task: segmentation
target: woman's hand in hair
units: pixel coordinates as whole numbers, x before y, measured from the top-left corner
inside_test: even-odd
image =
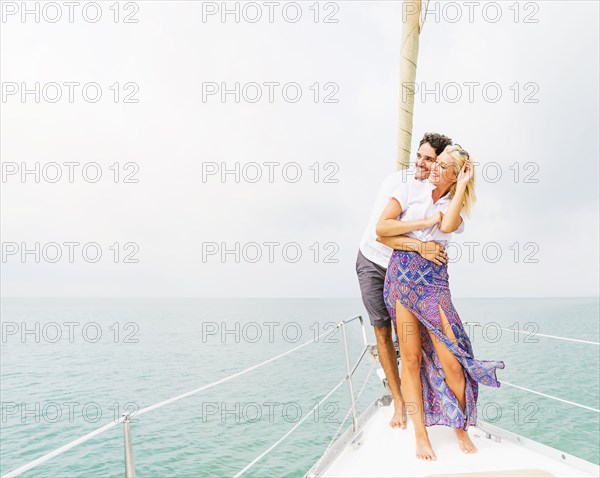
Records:
[[[457,185],[462,185],[466,186],[472,178],[474,171],[474,166],[470,159],[467,159],[464,164],[459,173],[457,180]]]

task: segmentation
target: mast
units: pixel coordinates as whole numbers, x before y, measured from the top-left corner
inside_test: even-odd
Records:
[[[419,36],[421,28],[421,14],[422,0],[404,0],[402,7],[402,27],[400,57],[400,95],[398,141],[396,169],[399,170],[408,168],[410,160],[410,151],[412,136],[415,84],[419,44]]]

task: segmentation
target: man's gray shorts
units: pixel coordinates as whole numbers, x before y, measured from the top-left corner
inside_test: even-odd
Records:
[[[364,305],[369,315],[370,321],[374,327],[391,326],[391,319],[388,313],[384,300],[383,294],[386,269],[374,263],[366,258],[359,250],[356,263],[356,269]]]

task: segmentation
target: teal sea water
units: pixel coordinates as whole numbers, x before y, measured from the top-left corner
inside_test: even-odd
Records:
[[[264,299],[213,300],[191,299],[2,299],[1,400],[2,404],[0,470],[3,474],[110,422],[125,411],[140,409],[230,375],[312,339],[313,343],[301,350],[219,386],[135,418],[132,429],[136,473],[139,477],[233,476],[288,431],[345,376],[345,355],[340,331],[326,339],[313,340],[335,323],[365,312],[360,300]],[[484,327],[467,328],[477,357],[505,361],[506,369],[498,371],[498,379],[599,409],[600,355],[597,345],[544,338],[535,332],[599,342],[599,299],[453,299],[463,322],[480,322]],[[505,386],[496,389],[480,386],[478,418],[598,464],[600,431],[599,414]],[[246,473],[246,477],[300,477],[318,460],[349,408],[349,392],[345,383],[285,441]],[[22,476],[29,477],[114,477],[124,475],[123,430],[121,424]],[[358,403],[361,410],[385,391],[373,372]],[[352,363],[358,356],[362,342],[358,322],[348,326]],[[358,391],[372,365],[367,359],[358,369],[354,388]],[[531,336],[504,331],[498,327],[530,330]],[[369,342],[375,342],[367,319]]]

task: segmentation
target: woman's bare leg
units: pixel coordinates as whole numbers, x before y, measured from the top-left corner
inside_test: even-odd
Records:
[[[464,373],[463,367],[450,350],[433,333],[429,331],[429,333],[439,358],[446,377],[445,381],[456,397],[464,413],[466,413],[466,379]],[[455,431],[459,442],[459,446],[462,451],[466,453],[476,453],[477,449],[471,440],[467,432],[461,428],[456,428]],[[441,306],[438,305],[442,328],[444,335],[457,344],[458,342],[447,318]]]
[[[402,374],[401,386],[403,396],[411,419],[415,428],[416,444],[416,457],[428,461],[435,460],[436,456],[431,446],[425,425],[422,392],[422,385],[420,375],[422,356],[419,321],[415,316],[397,301],[396,306],[396,324],[401,356]]]

